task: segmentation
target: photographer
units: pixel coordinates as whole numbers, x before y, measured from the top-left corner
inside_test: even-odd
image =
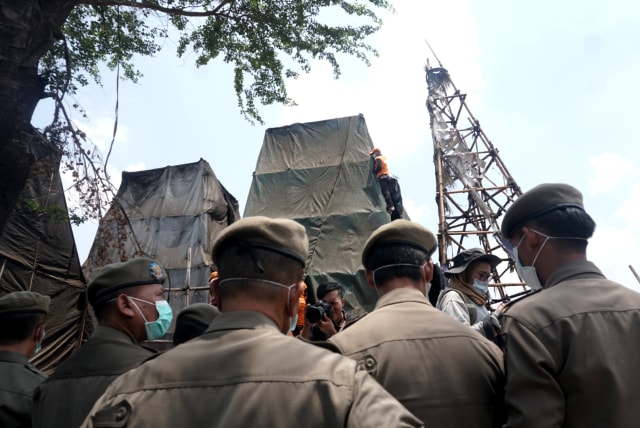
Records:
[[[324,341],[343,329],[350,318],[343,310],[344,304],[344,287],[334,282],[328,282],[319,285],[316,293],[318,301],[313,304],[307,304],[305,312],[305,323],[300,335],[302,338],[314,341]]]

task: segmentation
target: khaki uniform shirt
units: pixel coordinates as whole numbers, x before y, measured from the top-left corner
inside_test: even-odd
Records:
[[[508,427],[617,427],[640,427],[640,294],[606,279],[596,266],[589,262],[581,261],[565,265],[550,276],[544,289],[518,301],[508,308],[502,317],[503,329],[507,335],[506,356]]]
[[[496,346],[474,331],[433,307],[419,290],[411,288],[400,288],[380,296],[374,310],[349,327],[329,339],[329,343],[333,343],[346,355],[358,361],[393,395],[429,427],[484,427],[499,426],[503,421],[503,400],[504,376],[502,352]]]
[[[32,401],[33,392],[40,383],[46,379],[46,375],[38,370],[29,363],[27,358],[21,354],[8,351],[0,351],[0,427],[4,428],[23,427],[31,427]]]
[[[109,327],[99,326],[85,344],[61,364],[47,380],[34,393],[34,427],[58,427],[63,428],[78,427],[82,422],[96,401],[112,381],[119,375],[137,366],[154,353],[138,345],[125,333]]]
[[[258,312],[231,312],[218,315],[203,336],[170,350],[114,381],[94,407],[83,427],[117,426],[138,427],[310,427],[398,427],[423,426],[420,422],[352,361],[337,354],[282,334],[270,319]]]

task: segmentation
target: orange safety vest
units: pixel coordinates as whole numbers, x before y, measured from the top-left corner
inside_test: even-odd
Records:
[[[383,175],[389,175],[389,173],[387,161],[386,157],[382,155],[378,155],[375,159],[375,167],[374,171],[376,172],[376,177],[378,178]],[[377,171],[375,170],[378,169]]]

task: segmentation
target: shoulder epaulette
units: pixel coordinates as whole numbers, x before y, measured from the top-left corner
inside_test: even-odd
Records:
[[[512,299],[504,303],[504,307],[501,311],[501,315],[505,313],[511,307],[516,303],[526,299],[527,298],[538,293],[542,291],[542,289],[537,289],[539,290],[529,290],[529,292],[518,297],[519,298]]]

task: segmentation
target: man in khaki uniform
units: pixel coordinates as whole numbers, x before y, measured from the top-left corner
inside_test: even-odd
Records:
[[[50,298],[34,292],[23,291],[9,293],[0,298],[0,427],[6,428],[21,427],[31,427],[32,401],[32,394],[36,388],[47,376],[28,363],[28,359],[39,350],[44,335],[45,322],[50,306]]]
[[[640,390],[638,384],[640,366],[640,294],[607,279],[595,265],[586,259],[587,240],[594,232],[595,224],[584,208],[582,195],[577,189],[565,184],[542,184],[525,193],[510,206],[503,220],[501,231],[505,248],[510,252],[520,276],[531,288],[540,290],[510,305],[500,319],[507,337],[505,354],[507,374],[506,402],[507,406],[507,427],[636,427],[640,425]]]
[[[34,393],[34,427],[78,427],[107,386],[119,375],[135,367],[155,353],[138,344],[147,339],[158,339],[165,333],[171,322],[171,310],[163,296],[163,284],[167,272],[155,261],[145,258],[137,258],[126,262],[106,265],[88,286],[88,299],[94,309],[99,325],[96,330],[82,347],[56,368],[54,372]]]
[[[303,274],[308,251],[308,240],[304,227],[292,220],[257,217],[244,218],[226,228],[214,243],[212,257],[220,273],[211,286],[221,312],[202,336],[172,349],[114,381],[93,409],[83,426],[96,427],[106,426],[185,427],[217,426],[228,428],[253,426],[276,427],[390,427],[423,426],[420,422],[351,360],[286,335],[296,325],[299,297],[304,287]]]
[[[362,255],[367,283],[378,292],[379,298],[373,311],[328,340],[344,354],[356,360],[372,374],[386,389],[429,427],[485,427],[500,426],[503,421],[503,399],[504,377],[502,354],[497,347],[479,334],[431,305],[426,297],[433,274],[433,264],[430,258],[438,245],[433,233],[416,223],[400,219],[379,227],[366,242]]]

